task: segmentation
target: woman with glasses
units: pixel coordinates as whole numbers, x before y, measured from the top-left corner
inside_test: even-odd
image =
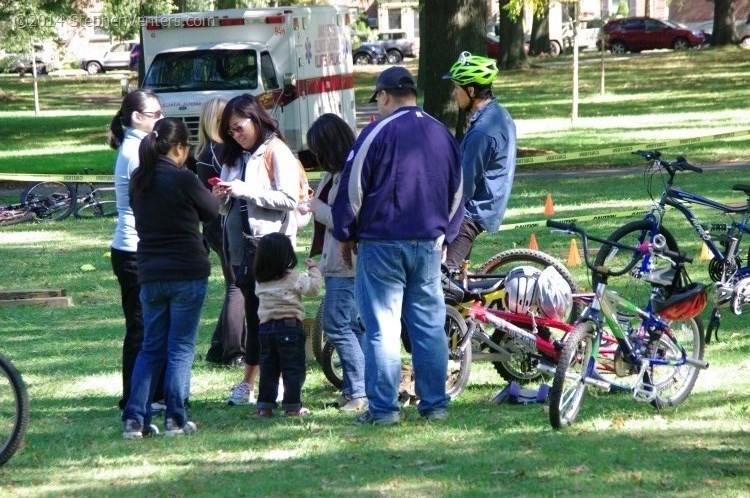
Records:
[[[187,127],[179,118],[167,118],[155,124],[153,131],[143,139],[139,148],[140,167],[132,174],[131,202],[138,238],[137,260],[144,326],[144,339],[134,367],[130,397],[122,416],[125,440],[159,433],[151,424],[152,413],[148,405],[150,395],[160,383],[159,375],[166,366],[166,373],[163,383],[166,404],[165,435],[173,436],[196,432],[197,426],[187,418],[185,403],[188,393],[198,327],[210,273],[209,249],[200,231],[200,223],[210,222],[218,216],[219,206],[217,200],[185,166],[190,150]]]
[[[225,298],[211,340],[211,344],[206,356],[206,361],[231,367],[244,366],[245,344],[245,324],[244,297],[235,283],[234,273],[225,255],[225,249],[222,238],[222,216],[204,225],[203,234],[209,245],[219,256],[225,283]],[[198,135],[199,142],[196,153],[196,165],[198,177],[209,191],[212,187],[209,180],[220,176],[222,165],[221,158],[224,147],[220,132],[221,117],[228,100],[221,98],[213,98],[204,102],[201,107]]]
[[[221,175],[222,182],[214,187],[214,193],[222,204],[222,212],[225,216],[224,236],[229,260],[236,275],[243,260],[252,261],[256,242],[265,235],[276,232],[289,236],[294,247],[296,241],[297,225],[294,214],[299,198],[299,172],[296,158],[286,144],[277,123],[253,96],[244,94],[229,101],[223,113],[220,128],[224,149],[221,160],[224,166]],[[247,330],[245,348],[245,371],[243,380],[234,388],[228,402],[229,406],[255,403],[254,381],[258,371],[260,347],[259,338],[258,299],[255,293],[255,280],[250,263],[242,285],[238,284],[245,298],[245,313]]]
[[[142,139],[153,130],[155,123],[164,116],[157,96],[152,91],[139,89],[127,94],[123,100],[120,108],[112,120],[110,126],[110,147],[118,151],[115,167],[115,188],[118,216],[117,223],[111,245],[111,265],[120,285],[122,306],[125,318],[126,332],[123,343],[122,360],[122,373],[123,393],[118,405],[122,409],[126,406],[130,394],[131,378],[136,359],[143,340],[143,322],[140,298],[140,286],[138,282],[136,254],[138,241],[129,195],[131,177],[139,165],[138,151]],[[155,392],[155,400],[163,401],[164,395],[162,389],[158,388]]]

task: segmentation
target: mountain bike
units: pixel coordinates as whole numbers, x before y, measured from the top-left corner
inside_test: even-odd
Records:
[[[40,219],[61,220],[73,213],[76,218],[109,217],[117,215],[117,210],[114,187],[97,187],[92,183],[88,182],[84,183],[80,182],[67,183],[47,181],[35,183],[26,188],[21,195],[21,203],[29,203],[45,199],[54,199],[51,203],[55,208],[55,215]]]
[[[28,423],[29,411],[29,400],[25,385],[19,372],[8,358],[0,353],[0,466],[4,465],[14,454],[22,443]]]
[[[742,314],[742,308],[750,304],[750,249],[743,254],[741,243],[743,234],[750,234],[750,184],[735,184],[731,190],[745,193],[748,197],[744,204],[736,205],[723,204],[703,196],[673,187],[676,172],[691,171],[699,173],[703,170],[688,163],[684,157],[678,157],[672,162],[662,160],[659,150],[634,152],[648,161],[646,172],[651,174],[648,189],[651,196],[652,180],[656,174],[666,170],[668,177],[660,198],[643,220],[631,222],[617,229],[609,236],[609,240],[633,247],[648,239],[653,239],[656,234],[663,234],[669,251],[678,252],[678,245],[674,237],[662,224],[667,205],[673,207],[682,214],[694,229],[701,242],[705,243],[712,256],[708,268],[709,276],[716,284],[715,289],[716,297],[710,321],[706,331],[706,343],[710,342],[710,336],[717,333],[720,322],[720,308],[729,306],[736,315]],[[659,259],[637,251],[622,251],[615,245],[604,244],[593,263],[598,266],[605,265],[614,271],[630,265],[633,271],[625,272],[636,279],[628,283],[629,295],[635,298],[637,288],[641,290],[637,297],[642,300],[650,288],[644,277],[666,270],[658,267]],[[704,206],[720,212],[730,218],[727,223],[703,225],[690,208],[689,204]],[[595,275],[594,286],[598,283]]]
[[[579,236],[582,241],[584,259],[588,268],[594,273],[598,282],[591,303],[583,312],[574,330],[566,340],[558,362],[553,383],[550,391],[549,416],[552,427],[559,429],[573,424],[579,413],[588,385],[604,390],[622,390],[630,392],[634,400],[648,402],[658,409],[677,406],[688,397],[696,381],[699,371],[709,366],[702,360],[704,347],[702,324],[698,316],[706,304],[706,286],[698,283],[685,283],[682,266],[692,258],[668,249],[665,237],[659,234],[637,246],[626,245],[590,235],[574,224],[548,220],[546,226]],[[644,274],[642,278],[652,286],[651,295],[644,310],[607,287],[608,279],[628,273],[638,262],[640,258],[631,258],[631,262],[619,271],[590,262],[588,244],[589,239],[626,251],[638,252],[671,261],[674,268],[670,273],[662,272],[653,279],[651,274]],[[602,375],[596,364],[601,358],[599,350],[605,332],[616,338],[617,347],[612,363],[612,375]]]
[[[491,361],[500,375],[509,382],[514,380],[523,383],[534,381],[542,375],[545,368],[549,371],[551,367],[543,365],[541,356],[528,342],[528,333],[540,333],[546,340],[555,341],[560,335],[566,333],[569,324],[564,325],[541,318],[535,321],[526,314],[498,314],[524,330],[523,333],[496,327],[490,323],[471,322],[471,334],[466,335],[468,330],[467,317],[472,306],[476,301],[496,310],[506,309],[503,299],[505,295],[504,279],[510,270],[519,266],[530,266],[541,270],[552,265],[574,291],[578,287],[570,273],[560,261],[542,252],[525,249],[515,249],[500,253],[487,261],[477,273],[468,272],[468,264],[457,270],[443,269],[442,285],[446,304],[446,316],[445,329],[449,344],[449,358],[447,391],[454,397],[460,394],[468,383],[471,363],[475,361]],[[320,359],[324,374],[335,387],[340,388],[343,383],[340,363],[333,343],[325,340]],[[402,342],[407,353],[411,350],[406,330],[402,329]],[[572,322],[576,315],[575,309],[567,321]],[[322,303],[317,316],[322,317]]]

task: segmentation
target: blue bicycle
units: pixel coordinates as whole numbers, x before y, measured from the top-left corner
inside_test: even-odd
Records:
[[[574,424],[582,405],[587,387],[631,393],[634,400],[648,402],[658,409],[677,406],[689,396],[700,370],[709,367],[703,360],[703,335],[699,315],[705,306],[707,297],[705,285],[699,283],[683,284],[680,276],[683,264],[691,260],[687,256],[669,250],[662,235],[634,247],[591,236],[574,224],[548,220],[546,226],[580,236],[586,264],[596,276],[598,283],[588,305],[576,323],[576,327],[565,340],[563,349],[557,364],[554,381],[550,390],[549,415],[551,425],[558,429]],[[606,287],[608,279],[629,272],[632,267],[626,266],[618,271],[590,263],[588,239],[608,244],[623,251],[636,252],[669,261],[674,268],[657,276],[644,276],[651,286],[651,294],[644,309]],[[606,333],[616,338],[617,348],[613,357],[599,354]],[[631,265],[636,265],[638,260],[631,257]],[[605,362],[612,368],[601,368]]]
[[[652,200],[651,186],[656,175],[664,172],[668,175],[661,197],[644,219],[629,223],[617,229],[608,237],[609,241],[635,247],[659,234],[663,235],[668,249],[674,252],[678,252],[678,245],[674,237],[662,223],[667,206],[674,208],[684,216],[713,256],[708,267],[709,276],[715,283],[715,303],[706,333],[706,343],[710,342],[711,335],[717,333],[720,323],[720,308],[729,306],[736,315],[742,314],[742,308],[750,303],[750,249],[746,252],[741,248],[742,234],[750,234],[750,184],[734,184],[732,190],[744,193],[749,197],[744,204],[734,205],[724,204],[696,194],[673,187],[675,177],[678,172],[690,171],[701,173],[703,169],[688,163],[684,157],[678,156],[674,162],[663,161],[659,150],[634,152],[648,161],[646,173],[650,174],[648,190]],[[633,269],[626,273],[635,279],[628,282],[627,296],[640,303],[650,291],[650,285],[644,280],[647,275],[651,280],[668,269],[659,266],[660,261],[648,253],[624,251],[614,245],[604,244],[593,263],[597,266],[605,266],[616,272],[629,266]],[[690,204],[704,206],[723,213],[728,219],[726,223],[703,224],[690,208]],[[594,274],[594,287],[599,282]]]

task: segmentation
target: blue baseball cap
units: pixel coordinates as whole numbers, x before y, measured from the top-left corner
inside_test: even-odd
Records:
[[[378,77],[376,83],[376,89],[369,102],[372,103],[376,102],[378,93],[383,90],[408,89],[413,90],[415,93],[417,91],[415,82],[409,70],[404,67],[398,66],[393,66],[381,72]]]

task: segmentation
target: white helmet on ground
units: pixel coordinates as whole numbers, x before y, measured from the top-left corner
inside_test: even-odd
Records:
[[[520,266],[513,269],[507,274],[505,284],[505,295],[503,299],[505,309],[511,312],[523,314],[535,311],[536,307],[536,300],[537,280],[541,272],[537,268],[530,266]]]
[[[548,318],[562,321],[567,319],[572,309],[572,291],[569,284],[554,267],[549,266],[542,271],[537,281],[538,295],[537,302],[539,310],[544,316]]]

